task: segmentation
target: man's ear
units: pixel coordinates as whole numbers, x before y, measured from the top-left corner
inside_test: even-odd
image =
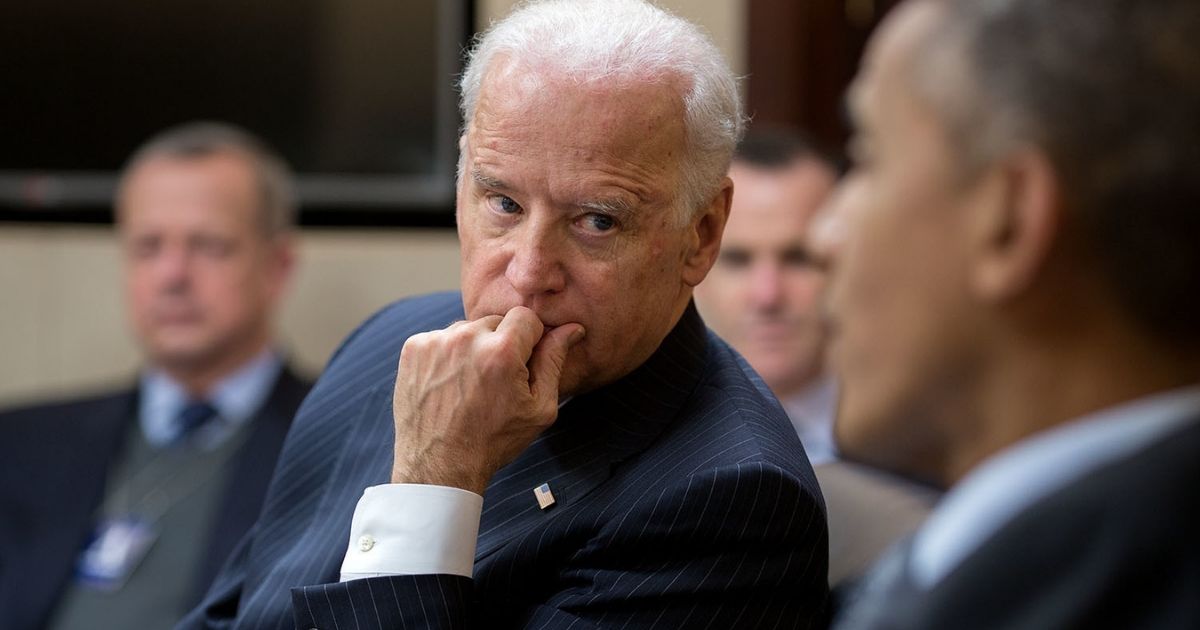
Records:
[[[688,244],[683,263],[683,280],[689,287],[695,287],[704,279],[716,260],[718,255],[722,236],[730,211],[733,194],[733,182],[729,177],[725,177],[719,190],[704,209],[689,223],[687,236]]]
[[[1038,150],[1028,149],[1015,152],[994,165],[979,193],[984,196],[974,208],[969,228],[974,251],[970,280],[977,296],[986,301],[997,302],[1009,299],[1027,290],[1046,265],[1063,219],[1064,209],[1058,173],[1045,154]]]
[[[271,259],[267,263],[266,270],[270,296],[273,302],[279,302],[290,285],[295,271],[297,258],[296,253],[297,244],[295,234],[290,231],[286,231],[271,238],[268,247],[268,255]]]

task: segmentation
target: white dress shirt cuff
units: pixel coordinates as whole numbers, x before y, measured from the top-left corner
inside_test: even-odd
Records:
[[[472,492],[452,487],[412,484],[388,484],[366,488],[358,503],[352,519],[348,549],[341,569],[341,581],[398,574],[452,574],[472,578],[474,558],[483,498]]]

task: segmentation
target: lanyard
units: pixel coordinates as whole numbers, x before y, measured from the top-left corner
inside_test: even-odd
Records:
[[[231,457],[238,452],[250,432],[247,426],[241,426],[226,441],[215,448],[217,454],[213,456],[185,445],[164,448],[142,467],[122,480],[105,501],[100,510],[102,516],[135,515],[152,527],[177,504],[190,496],[222,470]]]

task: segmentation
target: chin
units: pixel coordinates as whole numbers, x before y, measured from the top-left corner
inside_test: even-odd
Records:
[[[214,353],[212,344],[191,340],[185,342],[177,340],[167,343],[159,343],[149,352],[157,364],[166,366],[189,367],[206,363]]]
[[[877,400],[874,404],[852,395],[849,386],[844,384],[834,429],[834,436],[838,449],[846,459],[870,465],[920,482],[939,486],[943,485],[940,468],[942,459],[938,440],[933,438],[927,417],[899,411],[905,408],[900,402],[888,403]]]

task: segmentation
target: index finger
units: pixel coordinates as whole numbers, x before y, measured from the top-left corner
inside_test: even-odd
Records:
[[[545,328],[539,317],[529,308],[522,306],[516,306],[509,310],[496,328],[496,332],[511,338],[517,342],[520,350],[525,356],[529,356],[536,345],[542,338]]]

